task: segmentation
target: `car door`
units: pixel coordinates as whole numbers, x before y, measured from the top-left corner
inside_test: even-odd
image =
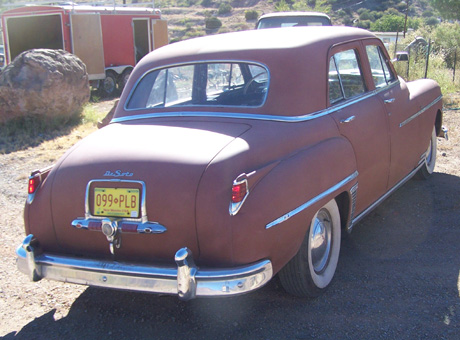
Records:
[[[409,121],[409,118],[420,109],[415,101],[411,101],[409,92],[405,82],[399,80],[395,72],[392,67],[385,49],[381,46],[380,42],[374,41],[370,41],[365,43],[365,48],[371,71],[374,85],[379,97],[385,108],[388,117],[391,140],[391,161],[388,187],[390,188],[394,186],[406,176],[409,172],[415,168],[420,161],[420,154],[415,153],[420,144],[418,136],[419,130],[419,122],[416,120]]]
[[[358,183],[359,187],[357,192],[355,213],[359,214],[385,193],[387,187],[390,159],[390,145],[388,127],[388,117],[379,97],[368,90],[362,71],[359,41],[335,47],[330,51],[328,81],[329,103],[334,118],[341,134],[351,142],[355,153],[358,173]]]

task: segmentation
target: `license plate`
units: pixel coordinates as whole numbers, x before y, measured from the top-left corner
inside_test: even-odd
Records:
[[[96,188],[94,190],[94,205],[93,214],[99,216],[125,217],[132,218],[139,218],[139,209],[140,191],[139,189],[123,188]]]

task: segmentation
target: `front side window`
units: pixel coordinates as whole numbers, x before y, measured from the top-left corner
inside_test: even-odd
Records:
[[[385,58],[383,53],[379,46],[371,45],[367,45],[366,48],[366,52],[370,63],[373,80],[376,88],[380,88],[385,86],[397,78],[395,76],[392,72],[388,64],[389,62],[387,58]]]
[[[127,109],[165,108],[165,107],[203,105],[212,106],[260,106],[264,103],[268,87],[268,72],[266,68],[258,64],[230,62],[214,62],[212,63],[201,63],[177,66],[151,71],[144,76],[134,89],[128,101]]]
[[[329,85],[329,102],[332,104],[341,100],[348,99],[360,95],[366,91],[364,80],[362,75],[358,57],[355,50],[352,49],[336,53],[330,58],[329,67],[328,83]]]

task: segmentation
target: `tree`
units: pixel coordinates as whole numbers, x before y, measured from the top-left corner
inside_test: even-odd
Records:
[[[290,11],[290,7],[289,4],[287,4],[285,0],[280,0],[275,6],[275,11],[280,12]]]
[[[404,22],[405,18],[401,15],[385,15],[371,24],[370,28],[372,31],[387,32],[395,32],[403,30],[404,26]],[[420,19],[416,18],[409,18],[407,22],[407,28],[417,29],[420,25]]]
[[[460,20],[460,0],[431,0],[433,7],[438,10],[442,17],[446,19]]]

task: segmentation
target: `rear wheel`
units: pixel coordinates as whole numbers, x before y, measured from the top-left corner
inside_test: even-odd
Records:
[[[290,262],[280,271],[279,275],[281,283],[286,291],[294,295],[304,297],[317,297],[326,289],[332,280],[337,266],[340,248],[341,235],[340,216],[336,201],[333,199],[321,208],[315,215],[312,220],[308,231],[298,252]]]
[[[429,145],[425,155],[424,163],[415,176],[416,179],[421,179],[423,180],[429,178],[434,171],[435,166],[436,162],[437,150],[437,137],[435,128],[433,128]]]

